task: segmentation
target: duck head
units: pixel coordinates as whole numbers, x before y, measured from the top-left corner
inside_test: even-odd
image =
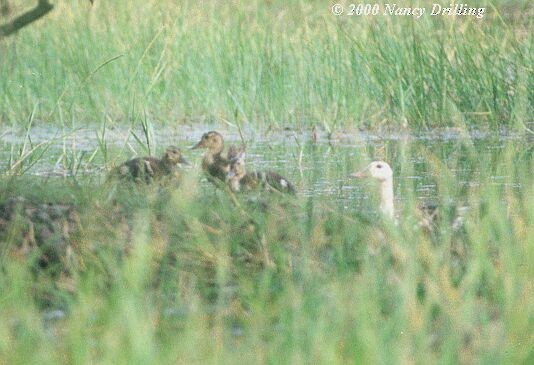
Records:
[[[177,164],[179,163],[187,165],[189,165],[189,162],[184,158],[180,149],[174,146],[169,146],[165,151],[162,159],[166,162],[173,164]]]
[[[372,178],[377,180],[381,182],[384,182],[392,179],[393,175],[393,172],[389,164],[383,161],[374,161],[369,164],[366,168],[358,172],[352,174],[349,176],[356,178]]]
[[[224,146],[224,142],[223,138],[221,134],[215,131],[211,131],[204,134],[199,142],[190,149],[195,149],[204,148],[213,153],[223,152]]]

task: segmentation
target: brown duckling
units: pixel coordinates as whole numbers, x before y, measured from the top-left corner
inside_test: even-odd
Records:
[[[202,164],[202,168],[210,177],[215,178],[223,182],[225,181],[229,170],[229,161],[241,151],[241,149],[235,146],[230,146],[226,155],[224,153],[224,140],[221,134],[215,131],[211,131],[204,134],[199,142],[190,149],[195,149],[204,148],[206,151],[203,156]]]
[[[246,191],[250,191],[260,189],[271,191],[275,190],[283,193],[296,194],[296,190],[292,183],[290,182],[284,177],[273,171],[256,171],[248,173],[246,172],[245,159],[246,155],[244,151],[238,153],[231,159],[229,169],[226,180],[233,192]]]
[[[155,157],[142,157],[133,159],[125,162],[114,170],[112,174],[121,178],[131,179],[137,182],[149,183],[164,177],[178,177],[178,173],[176,168],[179,163],[184,164],[189,164],[185,158],[184,158],[180,149],[171,145],[165,151],[161,159],[153,158]]]
[[[239,154],[244,153],[246,149],[245,145],[238,146],[234,145],[230,145],[227,152],[227,158],[230,164],[231,161],[239,156]]]

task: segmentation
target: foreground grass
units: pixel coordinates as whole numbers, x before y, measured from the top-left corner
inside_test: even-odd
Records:
[[[105,121],[118,122],[147,119],[159,123],[224,120],[231,123],[251,123],[255,125],[301,127],[317,124],[330,131],[340,127],[398,127],[417,128],[438,126],[523,127],[533,113],[534,97],[532,25],[532,5],[530,1],[477,1],[477,6],[488,6],[487,15],[482,19],[425,16],[419,20],[383,17],[334,17],[330,11],[331,4],[323,1],[239,1],[230,3],[217,1],[96,1],[92,8],[88,2],[57,1],[56,8],[45,20],[0,43],[0,123],[18,125],[34,112],[38,122],[77,126]]]
[[[188,176],[177,189],[139,188],[70,180],[42,182],[23,177],[3,179],[0,201],[21,194],[31,201],[52,201],[75,205],[79,214],[79,231],[70,237],[70,250],[59,263],[37,270],[38,252],[20,254],[22,225],[13,224],[0,238],[0,363],[234,363],[413,363],[532,363],[534,299],[532,284],[534,197],[532,150],[514,142],[504,143],[500,153],[488,157],[467,141],[450,154],[445,165],[426,150],[425,168],[431,172],[439,191],[438,200],[446,207],[449,201],[466,202],[470,207],[463,230],[455,233],[450,229],[451,212],[446,210],[432,235],[416,228],[414,187],[406,181],[395,188],[402,197],[401,218],[398,227],[382,221],[375,215],[345,209],[322,197],[282,199],[272,196],[240,196],[238,208],[225,192],[198,188],[196,175]],[[424,151],[405,148],[389,152],[386,158],[394,164],[397,177],[413,175],[413,157]],[[475,184],[462,184],[460,178],[448,171],[478,170],[471,178]],[[505,180],[495,185],[494,175]]]

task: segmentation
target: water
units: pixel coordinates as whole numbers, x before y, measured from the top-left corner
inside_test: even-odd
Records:
[[[320,133],[315,143],[309,131],[296,131],[288,130],[259,132],[251,127],[242,131],[247,144],[247,169],[252,170],[275,170],[294,182],[303,197],[319,197],[332,201],[346,209],[361,209],[366,207],[374,189],[373,182],[350,179],[349,174],[362,168],[371,160],[382,159],[390,162],[395,172],[395,191],[402,191],[402,187],[409,186],[419,200],[434,200],[437,194],[436,179],[429,167],[429,158],[440,162],[445,167],[443,173],[451,174],[459,183],[454,189],[476,188],[488,171],[480,171],[478,166],[464,157],[473,153],[481,160],[496,161],[507,145],[514,143],[520,155],[532,153],[533,140],[524,134],[499,131],[495,133],[474,131],[468,133],[454,129],[438,130],[416,134],[400,133],[342,132],[329,137],[324,133]],[[110,167],[135,156],[148,154],[148,148],[136,140],[134,133],[145,143],[143,131],[124,127],[107,129],[102,139],[102,132],[91,128],[69,130],[44,127],[33,127],[27,140],[24,131],[6,130],[0,132],[0,169],[6,170],[10,155],[16,155],[25,140],[30,141],[32,146],[42,144],[47,147],[45,154],[25,173],[39,177],[57,178],[75,175],[79,178],[86,177],[103,177]],[[184,149],[186,158],[194,163],[191,169],[198,169],[202,152],[187,150],[198,141],[204,132],[211,130],[214,126],[198,125],[181,125],[176,127],[154,128],[150,129],[151,151],[157,156],[167,145],[175,145]],[[490,183],[520,190],[521,186],[510,181],[510,176],[490,174]],[[237,128],[217,128],[224,135],[228,145],[242,143]],[[406,158],[413,167],[413,171],[401,171],[405,168],[396,162]],[[108,150],[108,161],[104,160],[99,143],[104,139]],[[402,195],[397,194],[396,200],[402,201]],[[28,143],[27,150],[32,149]]]

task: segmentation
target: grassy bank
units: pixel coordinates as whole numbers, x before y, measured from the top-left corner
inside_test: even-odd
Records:
[[[75,229],[67,238],[69,249],[62,251],[59,261],[43,264],[38,250],[28,250],[23,208],[18,219],[2,230],[0,293],[0,363],[108,363],[348,363],[532,363],[533,298],[532,275],[534,202],[532,150],[517,142],[503,142],[497,154],[485,155],[486,145],[461,140],[453,150],[419,149],[403,143],[387,149],[386,159],[394,164],[401,219],[398,226],[387,224],[372,212],[344,208],[358,202],[346,201],[340,204],[320,195],[286,200],[271,196],[238,196],[238,207],[226,193],[196,183],[198,176],[192,171],[178,189],[122,187],[72,179],[47,181],[26,177],[1,178],[0,204],[14,196],[23,196],[34,205],[49,201],[76,206]],[[436,199],[445,207],[432,235],[417,227],[415,181],[406,178],[427,170],[438,191]],[[469,204],[463,228],[455,232],[450,225],[454,211],[446,208],[452,202]],[[346,175],[357,166],[347,166],[329,178]],[[57,236],[52,236],[45,251],[57,246]],[[304,184],[314,184],[313,172],[307,172]],[[35,224],[36,235],[42,226]],[[306,154],[314,154],[311,145]]]
[[[419,19],[396,17],[335,17],[325,1],[240,1],[229,4],[216,1],[121,1],[96,1],[92,8],[88,2],[57,1],[55,10],[43,20],[0,43],[0,124],[16,125],[25,121],[35,108],[39,123],[83,125],[105,121],[122,122],[147,118],[156,123],[179,123],[189,121],[222,121],[248,123],[259,126],[302,127],[317,124],[328,130],[338,127],[399,127],[474,126],[478,128],[494,128],[498,126],[520,127],[531,118],[534,86],[533,72],[532,7],[529,1],[477,1],[477,5],[488,5],[484,19],[425,16]]]

